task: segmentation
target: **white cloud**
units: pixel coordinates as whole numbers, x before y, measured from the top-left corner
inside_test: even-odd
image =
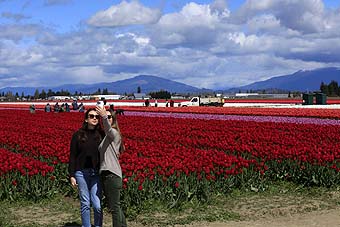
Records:
[[[250,33],[261,33],[259,34],[268,33],[276,33],[280,31],[281,29],[280,21],[277,18],[270,14],[261,14],[263,15],[256,16],[247,21],[247,26],[249,29]]]
[[[88,20],[88,24],[93,26],[100,27],[111,27],[131,25],[140,25],[151,24],[155,23],[160,19],[161,13],[159,9],[153,9],[145,7],[136,1],[128,2],[124,1],[119,4],[112,6],[108,9],[97,13]]]
[[[30,17],[23,14],[19,14],[10,12],[2,12],[1,17],[8,19],[14,20],[14,21],[18,22],[25,19],[29,19]]]
[[[182,45],[197,46],[206,45],[212,42],[214,38],[221,21],[227,16],[225,14],[221,15],[220,13],[216,12],[216,10],[212,11],[210,5],[200,5],[192,2],[185,5],[180,12],[172,13],[164,15],[160,18],[159,22],[153,26],[151,28],[152,39],[154,43],[161,46],[174,45]]]
[[[216,0],[209,4],[200,4],[193,2],[186,4],[179,10],[161,15],[159,10],[148,8],[136,1],[128,2],[124,1],[92,16],[88,21],[91,26],[84,25],[81,29],[59,34],[40,25],[20,23],[1,23],[0,28],[0,87],[17,85],[34,86],[47,85],[54,86],[66,83],[89,83],[114,80],[125,79],[141,74],[149,74],[164,77],[195,86],[210,88],[223,88],[243,85],[274,76],[292,73],[299,70],[340,65],[340,10],[325,9],[322,0],[265,0],[259,1],[249,0],[236,12],[229,11],[226,0]],[[147,26],[128,26],[136,24],[147,24]]]
[[[230,12],[227,5],[226,0],[215,0],[209,6],[211,11],[216,14],[217,13],[222,20],[225,19],[229,18],[230,14]]]
[[[73,80],[76,81],[82,81],[82,83],[89,84],[94,83],[98,83],[98,81],[105,82],[103,81],[107,82],[107,78],[104,75],[102,68],[98,66],[87,66],[89,67],[84,66],[81,66],[77,67],[73,67],[67,70],[67,74],[71,74],[74,78]]]
[[[34,37],[40,34],[44,30],[39,25],[29,24],[22,25],[16,24],[0,24],[0,41],[3,40],[8,40],[19,41],[23,39],[23,38]]]
[[[252,18],[257,15],[265,13],[267,14],[270,13],[279,20],[281,25],[286,27],[286,28],[300,31],[302,33],[310,33],[321,32],[325,29],[324,18],[324,5],[322,0],[265,0],[261,1],[253,0],[247,0],[245,4],[233,15],[233,22],[240,23],[244,23]]]

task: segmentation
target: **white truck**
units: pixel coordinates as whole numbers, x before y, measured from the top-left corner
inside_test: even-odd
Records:
[[[208,97],[204,98],[198,97],[192,97],[190,101],[181,102],[180,105],[181,107],[198,106],[223,106],[224,102],[224,99],[219,97]]]

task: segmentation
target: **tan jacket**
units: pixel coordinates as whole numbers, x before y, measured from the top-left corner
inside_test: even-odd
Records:
[[[119,163],[119,157],[120,155],[119,150],[122,141],[120,133],[115,129],[111,127],[109,120],[107,118],[103,117],[103,123],[105,134],[105,136],[98,148],[99,148],[100,156],[100,166],[99,173],[100,173],[105,170],[107,170],[113,173],[122,178],[122,172],[121,167]]]

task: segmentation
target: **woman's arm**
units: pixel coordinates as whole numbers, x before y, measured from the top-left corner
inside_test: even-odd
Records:
[[[70,146],[70,152],[69,161],[68,170],[70,178],[74,178],[76,165],[77,146],[77,133],[74,133],[72,137],[71,143]],[[72,179],[71,181],[71,182],[73,186]]]
[[[97,113],[102,117],[102,120],[105,134],[112,142],[114,139],[117,135],[117,130],[113,129],[107,116],[106,109],[97,106],[96,109]]]

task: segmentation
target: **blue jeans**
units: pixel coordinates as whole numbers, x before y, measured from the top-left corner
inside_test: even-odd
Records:
[[[81,209],[81,213],[82,227],[91,227],[91,222],[90,215],[91,215],[90,208],[92,204],[94,212],[94,227],[102,227],[103,217],[101,206],[102,190],[99,178],[99,176],[94,169],[85,169],[80,171],[76,171],[75,176],[78,186],[79,194]]]

